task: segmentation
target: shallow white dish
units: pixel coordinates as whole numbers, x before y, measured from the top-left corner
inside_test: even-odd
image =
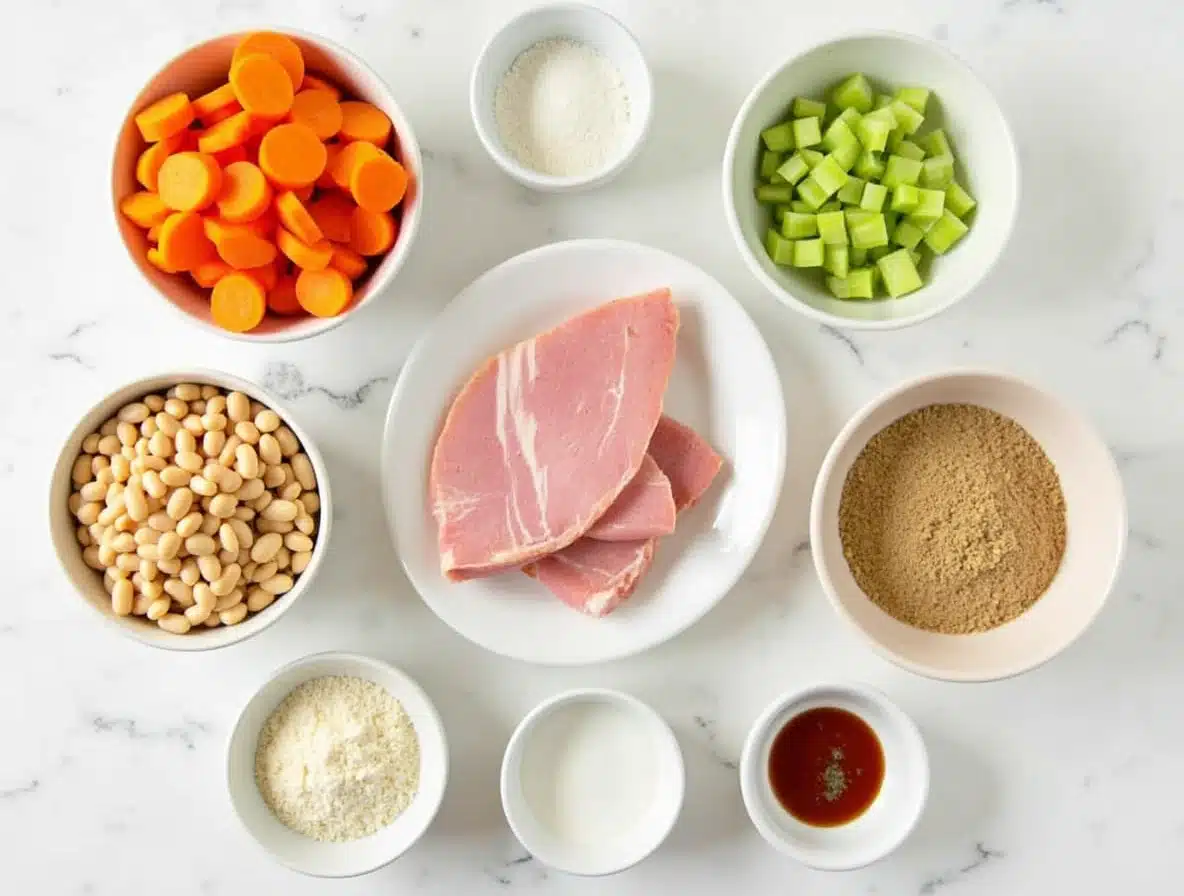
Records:
[[[778,698],[758,718],[746,739],[741,758],[740,775],[743,800],[751,820],[763,838],[782,853],[820,870],[846,870],[862,867],[887,855],[898,847],[918,823],[928,797],[929,781],[928,753],[920,733],[913,721],[885,696],[866,686],[851,684],[816,685]],[[790,719],[808,710],[820,707],[836,707],[857,714],[874,730],[884,752],[884,777],[880,792],[869,808],[852,822],[836,827],[815,827],[799,821],[781,807],[768,782],[768,760],[773,738]]]
[[[964,62],[937,43],[913,35],[868,30],[825,42],[794,56],[769,73],[750,93],[736,116],[727,142],[722,172],[725,213],[736,245],[753,274],[784,304],[824,324],[853,329],[893,329],[921,322],[945,310],[970,293],[988,273],[1002,253],[1012,231],[1020,199],[1020,167],[1011,129],[990,90]],[[864,72],[875,85],[894,90],[903,86],[924,86],[933,91],[925,129],[936,123],[946,129],[958,159],[958,179],[980,203],[972,215],[970,232],[945,256],[932,260],[925,287],[904,298],[878,301],[842,301],[831,296],[817,272],[774,266],[762,245],[770,215],[754,198],[761,130],[784,118],[788,106],[795,96],[820,97],[851,72]]]
[[[369,873],[401,856],[426,832],[437,812],[445,792],[448,775],[448,751],[442,722],[429,697],[408,675],[383,661],[351,653],[323,653],[304,657],[277,670],[240,711],[231,733],[227,750],[227,780],[232,807],[249,833],[275,860],[296,871],[318,877],[348,877]],[[388,826],[365,838],[342,843],[317,841],[292,831],[274,817],[259,794],[254,775],[258,735],[269,716],[293,689],[309,680],[326,676],[350,676],[372,681],[387,690],[403,706],[415,727],[420,749],[420,788],[411,805]]]
[[[895,663],[918,674],[951,681],[986,681],[1019,674],[1052,659],[1080,636],[1102,610],[1120,568],[1127,536],[1127,514],[1121,476],[1105,443],[1088,420],[1050,394],[1013,376],[963,369],[924,376],[899,385],[874,399],[851,419],[836,438],[823,462],[814,487],[810,518],[812,556],[824,590],[839,614],[857,628],[880,654]],[[973,635],[949,635],[926,631],[899,622],[873,603],[858,586],[844,558],[838,527],[838,508],[848,471],[869,440],[878,432],[909,412],[935,403],[967,403],[986,407],[1015,420],[1038,442],[1057,471],[1066,504],[1068,536],[1062,565],[1045,594],[1023,615],[993,630]]]
[[[580,689],[561,693],[541,703],[522,720],[507,745],[501,769],[501,795],[504,812],[513,831],[526,850],[540,862],[567,873],[589,876],[613,874],[633,866],[654,852],[667,837],[680,815],[685,793],[685,769],[680,746],[668,724],[656,711],[636,698],[617,691],[598,689]],[[533,741],[546,737],[542,730],[560,714],[580,703],[598,705],[624,713],[635,726],[636,734],[649,745],[655,771],[653,800],[628,835],[592,847],[575,843],[553,831],[534,811],[523,780],[524,757],[528,757],[532,747],[544,748]]]
[[[579,3],[559,3],[537,7],[518,15],[499,29],[480,51],[470,79],[470,112],[479,139],[493,160],[504,172],[527,187],[544,192],[572,192],[604,184],[620,173],[634,158],[643,144],[652,119],[653,83],[650,71],[638,41],[623,24],[603,10]],[[629,94],[630,118],[628,130],[616,152],[601,169],[579,176],[555,176],[532,170],[519,162],[502,142],[495,115],[495,96],[502,79],[519,55],[536,43],[551,38],[570,38],[593,48],[613,62],[618,70]]]
[[[578,240],[546,246],[515,257],[479,277],[443,310],[409,356],[394,390],[384,432],[381,461],[384,502],[398,552],[412,584],[435,613],[459,633],[496,654],[556,666],[606,661],[640,652],[680,633],[710,610],[735,584],[762,540],[779,498],[785,463],[786,419],[779,378],[765,343],[743,308],[722,286],[692,264],[667,253],[632,243],[603,240]],[[704,436],[725,459],[725,467],[700,504],[679,517],[676,533],[661,541],[653,565],[630,600],[609,617],[594,620],[569,609],[527,576],[515,573],[457,584],[441,575],[426,477],[435,440],[453,397],[482,362],[503,349],[606,301],[669,285],[682,315],[676,364],[666,396],[666,411]]]

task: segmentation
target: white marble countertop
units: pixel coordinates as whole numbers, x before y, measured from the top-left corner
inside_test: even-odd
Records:
[[[482,41],[523,3],[421,0],[222,0],[216,3],[58,0],[9,8],[10,41],[0,61],[0,130],[8,174],[0,181],[1,314],[0,481],[5,506],[0,661],[0,892],[15,894],[462,893],[649,893],[1002,894],[1176,892],[1184,865],[1184,715],[1181,711],[1184,555],[1184,320],[1177,240],[1184,239],[1184,124],[1174,109],[1184,82],[1184,8],[1171,0],[912,0],[805,5],[776,0],[604,0],[640,37],[656,74],[656,118],[649,145],[622,179],[588,196],[543,198],[518,189],[486,159],[467,118],[467,75]],[[389,542],[377,493],[377,447],[388,397],[406,350],[430,316],[474,276],[519,251],[570,236],[612,236],[646,242],[692,258],[732,289],[759,322],[780,366],[791,419],[789,474],[778,517],[749,574],[720,607],[682,637],[635,659],[585,670],[543,670],[489,656],[443,627],[408,587]],[[1132,535],[1127,563],[1108,607],[1091,631],[1056,661],[1016,680],[970,687],[923,680],[879,661],[833,613],[816,582],[805,538],[809,487],[828,442],[861,402],[904,377],[967,362],[1033,376],[1085,408],[1119,456],[1130,504]],[[154,301],[115,243],[106,193],[113,124],[146,72],[184,41],[271,20],[322,33],[357,50],[391,83],[415,126],[428,161],[427,215],[412,259],[387,296],[367,314],[312,342],[264,350],[194,331]],[[747,273],[725,229],[717,172],[728,126],[745,93],[767,69],[816,38],[860,25],[904,29],[943,40],[983,73],[1011,118],[1023,155],[1025,191],[1018,228],[1001,266],[977,294],[941,318],[899,333],[844,336],[776,306]],[[258,639],[210,655],[152,652],[98,625],[57,571],[44,524],[48,466],[77,414],[110,388],[150,370],[210,364],[261,381],[290,400],[325,452],[339,506],[334,546],[312,596]],[[442,811],[429,835],[400,861],[370,876],[336,884],[302,878],[273,864],[237,825],[223,789],[224,741],[234,712],[271,670],[298,655],[333,648],[370,652],[408,669],[439,703],[452,743],[454,776]],[[895,856],[856,873],[816,873],[772,852],[747,823],[734,770],[743,734],[764,704],[785,688],[826,678],[859,678],[885,690],[920,722],[932,751],[933,797],[918,831]],[[656,856],[608,883],[550,874],[522,852],[500,814],[496,768],[512,726],[541,697],[579,684],[623,687],[655,705],[673,723],[686,754],[689,788],[683,820]]]

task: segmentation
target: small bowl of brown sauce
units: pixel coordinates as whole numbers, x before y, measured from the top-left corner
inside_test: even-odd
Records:
[[[923,811],[929,788],[928,754],[918,727],[901,709],[877,691],[859,684],[818,685],[782,696],[767,708],[751,729],[743,750],[740,772],[743,800],[752,822],[764,839],[778,850],[807,865],[823,870],[848,870],[865,866],[893,852],[915,827]]]

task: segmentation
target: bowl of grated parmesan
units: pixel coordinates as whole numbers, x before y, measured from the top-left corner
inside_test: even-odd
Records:
[[[227,777],[231,804],[247,831],[278,862],[298,872],[319,877],[349,877],[369,873],[396,859],[418,841],[432,823],[442,801],[448,777],[448,751],[442,722],[431,700],[412,678],[383,661],[350,653],[322,653],[301,658],[276,671],[249,700],[237,718],[228,743]]]

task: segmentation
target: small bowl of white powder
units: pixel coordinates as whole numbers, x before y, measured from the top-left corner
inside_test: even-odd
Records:
[[[535,8],[507,22],[484,47],[475,65],[470,86],[470,109],[479,138],[497,165],[527,187],[546,192],[576,191],[605,183],[622,171],[639,151],[650,125],[653,91],[652,76],[638,42],[624,25],[603,11],[580,4],[555,4]]]
[[[323,653],[302,658],[278,670],[246,704],[234,725],[228,747],[228,783],[232,806],[249,833],[277,860],[293,870],[318,877],[348,877],[368,873],[398,858],[427,831],[442,801],[448,777],[448,751],[441,720],[427,694],[405,673],[379,660],[348,653]]]

